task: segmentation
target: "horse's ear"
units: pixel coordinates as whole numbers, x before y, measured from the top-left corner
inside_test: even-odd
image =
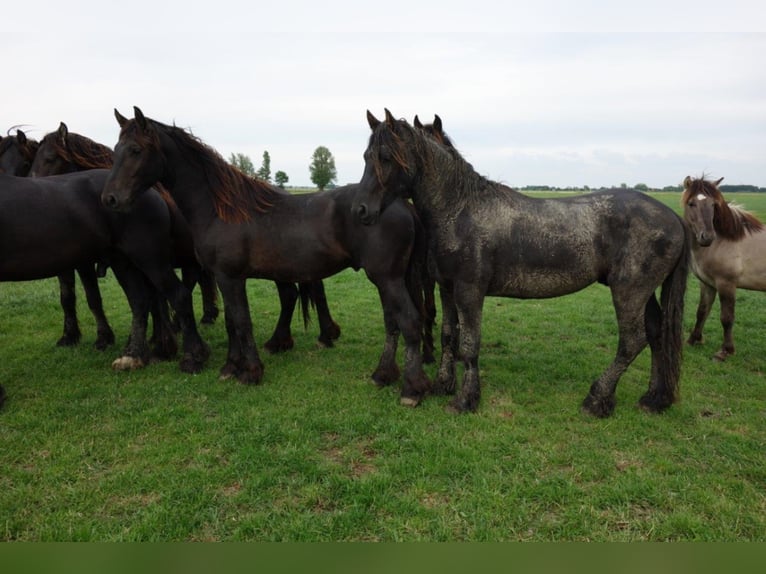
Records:
[[[442,122],[441,118],[436,114],[434,114],[434,119],[433,124],[434,130],[438,133],[443,133]]]
[[[381,122],[376,118],[374,116],[368,109],[367,111],[367,120],[369,125],[372,130],[375,130],[377,127]]]
[[[395,119],[391,113],[386,107],[385,110],[385,120],[386,124],[390,127],[394,127],[395,123]]]
[[[134,116],[137,123],[141,129],[146,129],[147,125],[146,119],[141,110],[136,106],[134,106]]]
[[[68,128],[64,122],[60,122],[58,130],[58,135],[61,145],[66,146],[67,139],[68,133]]]
[[[719,178],[714,184],[716,188],[719,187],[719,186],[724,179],[724,177]]]
[[[114,114],[116,119],[118,123],[121,128],[125,126],[125,125],[128,121],[129,120],[125,117],[115,108],[114,110]]]
[[[18,129],[17,130],[16,135],[18,143],[18,144],[23,146],[27,144],[27,139],[26,135],[22,130]]]
[[[423,125],[419,119],[418,115],[415,115],[414,118],[413,123],[414,127],[421,129],[423,128]]]
[[[684,190],[685,189],[689,189],[690,185],[691,187],[692,180],[691,176],[689,176],[687,175],[684,180],[683,183]]]

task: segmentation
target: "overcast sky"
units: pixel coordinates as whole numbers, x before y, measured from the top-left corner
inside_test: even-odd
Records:
[[[17,1],[3,7],[0,132],[22,123],[28,136],[38,139],[64,121],[71,130],[113,147],[118,135],[113,108],[130,117],[135,104],[149,117],[188,129],[227,158],[233,152],[247,154],[259,168],[264,150],[270,153],[272,172],[286,171],[290,185],[310,185],[309,162],[316,146],[326,145],[335,156],[339,184],[359,181],[369,132],[365,116],[367,108],[380,118],[387,106],[396,117],[429,121],[438,113],[460,151],[482,175],[512,185],[599,186],[645,183],[654,188],[679,184],[687,174],[726,178],[726,183],[766,186],[766,7],[763,1],[644,0],[628,3],[612,0],[451,1],[425,2],[390,0],[383,2],[316,0],[309,2],[234,0],[133,1]]]

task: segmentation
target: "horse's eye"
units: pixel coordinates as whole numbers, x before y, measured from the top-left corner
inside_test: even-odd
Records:
[[[136,145],[134,145],[130,147],[130,153],[133,155],[139,155],[141,152],[141,150],[140,146]]]
[[[384,161],[390,161],[392,157],[391,150],[386,147],[382,147],[380,151],[380,159]]]

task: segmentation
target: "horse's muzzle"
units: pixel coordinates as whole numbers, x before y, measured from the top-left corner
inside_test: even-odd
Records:
[[[697,242],[700,246],[705,247],[711,245],[716,238],[716,235],[714,231],[706,231],[704,230],[696,234],[698,235],[696,237]]]

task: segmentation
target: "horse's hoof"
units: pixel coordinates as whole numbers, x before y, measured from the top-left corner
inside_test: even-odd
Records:
[[[185,357],[180,361],[179,366],[180,370],[185,373],[195,374],[201,372],[205,363],[197,360],[192,357]]]
[[[615,406],[615,401],[614,397],[606,398],[596,398],[589,394],[584,400],[581,407],[583,413],[600,418],[607,418],[613,413]]]
[[[418,406],[420,403],[420,399],[412,397],[400,397],[400,405],[413,408]]]
[[[128,356],[124,356],[113,361],[112,366],[113,369],[118,371],[133,370],[139,369],[144,367],[145,365],[144,361],[140,358]]]

